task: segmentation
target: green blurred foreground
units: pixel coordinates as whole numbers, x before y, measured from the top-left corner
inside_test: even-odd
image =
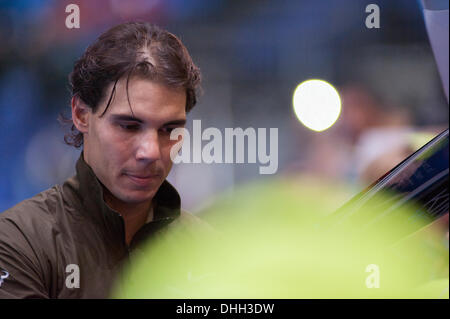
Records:
[[[411,215],[407,208],[397,212],[379,227],[367,227],[369,217],[380,213],[376,211],[366,211],[356,219],[337,225],[325,226],[324,217],[336,209],[335,202],[336,190],[300,185],[278,180],[267,183],[248,186],[221,198],[200,216],[214,228],[196,227],[188,228],[172,227],[144,246],[141,252],[131,257],[133,266],[124,273],[113,294],[114,298],[449,298],[448,260],[448,245],[441,233],[431,230],[418,232],[405,238],[403,235],[409,226],[405,222]],[[426,227],[426,220],[414,220],[415,229]],[[400,233],[403,240],[398,240]]]

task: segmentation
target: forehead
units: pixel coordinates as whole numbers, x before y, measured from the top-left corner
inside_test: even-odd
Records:
[[[143,121],[152,121],[165,120],[169,118],[185,118],[186,96],[186,92],[184,88],[180,87],[176,88],[167,86],[163,84],[150,80],[137,77],[132,77],[129,81],[127,91],[127,83],[126,79],[122,79],[117,82],[114,95],[110,105],[104,116],[121,115],[128,115],[133,116]],[[106,90],[107,94],[105,99],[99,108],[99,114],[103,113],[112,91],[114,85],[112,82]]]

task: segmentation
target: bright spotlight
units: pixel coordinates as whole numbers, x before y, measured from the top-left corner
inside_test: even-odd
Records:
[[[334,124],[338,118],[341,110],[341,101],[337,90],[329,83],[322,80],[313,79],[311,80],[307,80],[298,85],[293,94],[293,105],[295,113],[301,123],[310,129],[318,132],[326,130]]]

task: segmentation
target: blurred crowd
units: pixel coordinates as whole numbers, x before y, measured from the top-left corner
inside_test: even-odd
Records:
[[[0,164],[0,212],[56,183],[61,183],[74,173],[74,165],[80,151],[63,144],[64,129],[56,121],[59,113],[68,114],[70,97],[67,79],[74,62],[93,39],[112,25],[128,20],[145,20],[161,25],[181,38],[202,70],[204,94],[188,118],[188,129],[193,119],[201,119],[205,127],[279,127],[279,175],[296,179],[312,177],[329,182],[345,183],[353,187],[336,202],[347,198],[375,180],[448,126],[448,105],[443,94],[424,24],[419,1],[380,1],[381,29],[367,29],[364,24],[366,2],[361,0],[297,1],[175,0],[95,1],[13,0],[0,2]],[[258,174],[257,166],[249,164],[181,164],[174,167],[169,179],[180,191],[184,206],[194,212],[217,194],[245,182],[267,178]],[[309,78],[322,78],[334,84],[342,98],[342,113],[336,124],[327,131],[319,133],[308,130],[296,120],[291,103],[292,93],[297,84]],[[80,6],[81,26],[78,30],[65,28],[66,7],[70,2]],[[193,179],[197,187],[192,188]]]

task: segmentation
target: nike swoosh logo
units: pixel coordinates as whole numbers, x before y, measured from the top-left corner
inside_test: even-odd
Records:
[[[7,271],[3,270],[1,270],[0,273],[0,288],[4,280],[5,279],[9,277],[9,273]]]

